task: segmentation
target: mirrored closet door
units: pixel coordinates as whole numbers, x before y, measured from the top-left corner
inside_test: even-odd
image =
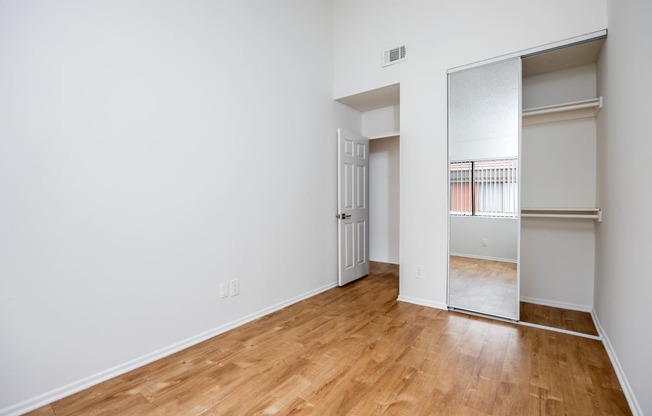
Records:
[[[608,32],[602,30],[485,61],[448,70],[449,94],[449,260],[448,305],[453,309],[478,313],[589,336],[598,336],[592,321],[595,251],[595,234],[603,218],[596,194],[598,117],[602,104],[599,54]]]
[[[453,308],[515,320],[519,320],[519,201],[520,171],[519,167],[521,110],[521,58],[513,58],[449,74],[449,268],[448,305]]]

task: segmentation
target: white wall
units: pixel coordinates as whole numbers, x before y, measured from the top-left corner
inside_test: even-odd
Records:
[[[380,137],[397,134],[400,132],[400,105],[396,105],[367,111],[361,113],[362,115],[362,132],[363,136],[372,138],[375,137]]]
[[[578,310],[590,311],[593,305],[595,248],[595,226],[593,221],[582,219],[523,218],[521,222],[520,292],[521,300]]]
[[[523,208],[575,208],[594,207],[596,203],[596,119],[589,118],[552,123],[522,126],[522,143],[521,204]]]
[[[540,124],[524,125],[522,129],[522,188],[521,202],[523,207],[573,207],[595,207],[596,199],[596,119],[586,118]],[[523,78],[523,108],[531,108],[595,98],[597,94],[596,87],[596,64],[590,64]]]
[[[596,206],[596,119],[586,118],[528,125],[522,127],[522,142],[521,205],[525,208],[588,208]],[[526,301],[541,303],[567,308],[590,311],[593,305],[595,246],[595,234],[593,221],[581,219],[543,219],[523,218],[521,225],[521,298]],[[582,100],[596,97],[596,64],[582,66],[525,78],[523,82],[523,106],[529,108]]]
[[[306,293],[336,283],[336,153],[335,124],[360,131],[360,117],[332,100],[332,5],[330,1],[165,2],[49,1],[0,2],[0,280],[0,410],[16,404],[34,405],[34,398],[80,380]],[[240,278],[241,295],[220,300],[219,282]]]
[[[345,130],[358,134],[363,134],[362,121],[362,113],[348,106],[335,101],[334,125]],[[336,201],[334,205],[338,205]]]
[[[652,146],[650,139],[650,111],[649,98],[652,94],[650,75],[652,56],[649,52],[650,27],[652,27],[652,2],[640,0],[609,1],[609,35],[598,65],[598,90],[605,98],[605,105],[598,119],[598,201],[604,212],[604,221],[597,225],[596,246],[595,311],[639,405],[640,414],[652,415],[652,380],[649,373],[652,368],[652,336],[649,319],[652,314],[652,280],[650,276],[650,233],[652,229],[652,218],[645,212],[652,204],[649,181],[649,169]]]
[[[523,208],[588,208],[596,206],[596,119],[580,119],[570,121],[524,126],[522,136],[522,170],[521,203]],[[579,310],[591,310],[593,299],[595,248],[594,221],[582,219],[535,219],[523,218],[521,225],[521,298],[526,301]]]
[[[557,71],[531,76],[523,78],[522,85],[522,108],[526,109],[546,106],[563,103],[591,99],[596,97],[596,64],[589,64]]]
[[[474,1],[445,3],[420,0],[393,1],[389,0],[335,0],[335,97],[342,97],[401,82],[401,267],[410,271],[418,264],[424,265],[424,279],[402,278],[400,284],[400,298],[444,308],[446,304],[447,246],[447,84],[446,69],[520,50],[603,29],[607,26],[606,0],[590,0],[531,2],[508,0],[496,2]],[[387,46],[407,44],[408,58],[405,62],[384,68],[380,67],[381,51]]]
[[[450,251],[452,255],[503,261],[517,261],[517,244],[518,220],[505,218],[494,218],[451,216],[450,221]],[[487,238],[487,246],[482,245],[482,238]]]
[[[381,262],[399,264],[400,213],[400,137],[394,137],[370,140],[369,165],[369,209],[370,221],[369,236],[370,240],[369,245],[370,260]],[[363,114],[363,128],[364,124],[364,112]]]

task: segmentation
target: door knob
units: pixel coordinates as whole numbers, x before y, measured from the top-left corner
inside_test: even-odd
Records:
[[[345,214],[340,214],[336,217],[343,220],[346,219],[350,218],[351,217],[350,213],[349,215]]]

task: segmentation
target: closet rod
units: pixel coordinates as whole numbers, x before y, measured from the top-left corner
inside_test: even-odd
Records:
[[[602,212],[600,208],[530,208],[521,210],[521,217],[526,218],[552,218],[589,219],[596,220],[601,223],[602,219]]]
[[[595,108],[600,109],[603,105],[603,101],[602,97],[597,97],[599,98],[554,105],[529,109],[525,109],[521,112],[524,117],[565,111],[569,111],[582,109],[589,108]]]
[[[567,218],[588,219],[599,219],[599,215],[595,214],[522,214],[522,217],[527,218]]]

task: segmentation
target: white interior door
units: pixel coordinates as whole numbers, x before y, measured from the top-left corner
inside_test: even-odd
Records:
[[[338,128],[338,258],[339,270],[338,277],[340,286],[367,275],[369,271],[369,210],[368,206],[369,194],[369,139],[343,130]]]

